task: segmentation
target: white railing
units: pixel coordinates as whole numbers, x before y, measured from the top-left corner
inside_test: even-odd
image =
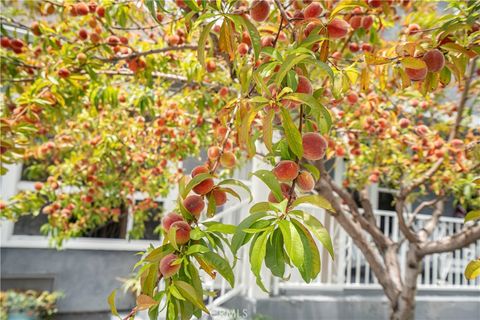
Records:
[[[331,259],[325,249],[319,245],[322,262],[322,271],[316,280],[309,284],[304,283],[297,271],[292,271],[292,275],[289,281],[275,281],[272,289],[276,292],[281,289],[306,290],[328,288],[379,288],[378,282],[361,251],[355,245],[351,237],[335,222],[333,218],[320,209],[309,207],[304,209],[313,214],[322,221],[330,233],[335,248],[335,260]],[[418,278],[418,288],[423,289],[465,289],[480,290],[480,279],[472,280],[465,279],[463,273],[468,262],[476,257],[480,256],[480,240],[466,247],[450,252],[426,256],[423,261],[422,270]],[[397,216],[394,212],[377,210],[375,216],[378,225],[386,235],[397,241],[401,235],[399,231]],[[441,217],[437,227],[430,238],[436,240],[455,233],[463,228],[463,218]],[[429,215],[418,215],[414,225],[418,231],[430,217]],[[406,256],[407,246],[404,241],[399,251],[402,274]]]
[[[238,258],[234,268],[235,283],[234,288],[231,288],[227,281],[219,275],[214,280],[208,275],[202,272],[202,280],[204,284],[204,290],[216,292],[216,296],[209,296],[208,301],[208,308],[217,307],[224,303],[238,294],[241,294],[247,291],[249,265],[248,252],[243,246],[238,252],[237,257]],[[217,221],[226,224],[238,225],[248,213],[249,206],[247,201],[244,200],[238,203],[234,203],[218,213],[208,221]],[[229,249],[225,247],[225,252],[227,255],[229,261],[233,261],[234,258]]]

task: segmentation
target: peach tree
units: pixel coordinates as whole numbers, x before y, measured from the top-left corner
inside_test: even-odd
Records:
[[[1,204],[2,216],[13,220],[27,213],[48,215],[48,223],[41,228],[57,245],[131,213],[135,218],[130,237],[140,237],[150,209],[156,207],[155,199],[168,193],[172,184],[178,184],[178,200],[174,212],[166,212],[158,229],[164,237],[162,246],[148,248],[137,265],[137,277],[141,287],[136,306],[126,318],[134,317],[138,311],[148,309],[152,320],[165,308],[168,319],[199,317],[206,309],[200,271],[214,278],[217,272],[234,286],[233,261],[228,260],[227,249],[235,257],[241,247],[249,244],[251,269],[260,287],[267,291],[259,274],[264,264],[276,277],[287,278],[287,265],[297,269],[306,283],[316,278],[321,270],[317,239],[334,258],[332,242],[321,222],[300,207],[305,202],[326,209],[351,237],[366,258],[390,302],[392,320],[413,318],[416,283],[423,257],[464,246],[480,238],[479,224],[469,225],[456,235],[436,241],[429,240],[443,212],[445,200],[452,198],[465,207],[478,209],[478,132],[469,124],[479,86],[475,74],[478,53],[480,5],[474,2],[450,1],[444,9],[434,2],[354,0],[350,1],[265,0],[243,1],[180,0],[75,1],[48,0],[6,5],[1,16],[1,66],[3,94],[1,116],[1,139],[2,175],[8,171],[8,164],[19,162],[31,163],[26,174],[44,182],[35,184],[35,191],[21,193]],[[272,190],[264,202],[252,203],[250,215],[237,226],[208,221],[230,197],[241,199],[250,197],[248,187],[228,174],[255,155],[272,165],[274,169],[251,172]],[[376,223],[367,193],[369,184],[380,183],[398,190],[394,200],[402,237],[399,241],[386,237]],[[330,176],[324,163],[335,156],[348,159],[344,185],[338,185]],[[178,166],[179,162],[202,151],[207,150],[208,160],[186,176]],[[415,229],[416,215],[428,205],[436,209],[423,229]],[[402,278],[397,251],[405,241],[409,246],[407,273]],[[422,202],[412,214],[407,214],[404,206],[432,192],[435,200]],[[135,193],[146,195],[143,201],[135,202]],[[359,194],[360,204],[354,200],[353,191]]]

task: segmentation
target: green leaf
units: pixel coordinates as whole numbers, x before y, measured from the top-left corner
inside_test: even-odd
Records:
[[[215,268],[230,285],[233,289],[235,283],[234,282],[234,274],[231,267],[229,263],[219,255],[214,252],[210,251],[202,254],[202,258],[209,264]]]
[[[297,127],[294,123],[289,112],[285,108],[281,108],[282,122],[284,128],[284,132],[287,140],[288,145],[294,154],[299,158],[303,157],[303,152],[302,137]]]
[[[196,186],[202,182],[207,179],[213,178],[213,176],[209,173],[201,173],[192,178],[188,183],[183,191],[182,195],[181,193],[182,198],[185,198],[192,189]]]
[[[260,273],[263,261],[264,261],[266,253],[266,248],[268,237],[270,233],[269,231],[265,231],[264,233],[260,234],[252,244],[252,248],[250,254],[250,259],[251,269],[257,280],[257,283],[259,283],[262,285],[258,285],[265,291],[267,291],[264,286],[262,281]]]
[[[172,245],[174,249],[178,251],[179,250],[178,246],[176,242],[176,234],[177,228],[173,226],[169,229],[169,230],[167,234],[167,238],[170,244]]]
[[[464,222],[470,221],[474,221],[480,219],[480,210],[475,210],[468,212],[465,217]]]
[[[326,63],[322,61],[315,59],[307,59],[305,62],[305,63],[310,65],[314,65],[317,67],[327,75],[328,75],[333,85],[334,81],[334,73],[330,66]]]
[[[244,243],[245,237],[248,235],[242,230],[248,228],[254,223],[260,219],[266,216],[267,216],[267,214],[263,212],[259,212],[251,215],[244,219],[237,227],[237,229],[235,233],[232,238],[231,248],[234,255],[236,255],[236,254],[240,248]]]
[[[281,210],[271,202],[258,202],[250,208],[250,213],[265,212],[273,211],[276,212],[280,212]]]
[[[198,42],[197,56],[200,63],[204,68],[206,64],[205,61],[205,48],[208,37],[211,29],[215,23],[217,21],[212,21],[205,26],[200,35]]]
[[[210,251],[210,249],[203,245],[199,244],[195,244],[191,246],[190,246],[186,252],[186,255],[191,255],[197,253],[204,253]]]
[[[363,1],[347,0],[343,0],[335,6],[335,7],[330,14],[329,18],[332,19],[341,11],[345,9],[352,9],[359,6],[363,7],[367,7],[366,3]]]
[[[286,96],[285,95],[285,99],[301,102],[303,104],[307,105],[312,108],[312,112],[317,118],[318,116],[320,131],[323,133],[327,133],[330,129],[332,125],[332,120],[330,112],[316,99],[311,95],[300,93],[294,93]]]
[[[303,266],[299,270],[303,278],[307,283],[316,278],[320,272],[321,268],[321,261],[319,251],[317,246],[312,236],[302,223],[295,219],[291,219],[292,223],[296,226],[298,231],[301,236],[305,254],[304,258],[305,262]]]
[[[271,171],[265,170],[259,170],[251,174],[254,175],[260,179],[267,185],[274,195],[278,202],[283,200],[283,196],[280,185],[277,178],[275,176]]]
[[[264,141],[266,147],[269,152],[272,152],[272,147],[273,127],[273,120],[275,116],[275,112],[273,109],[269,109],[266,113],[265,117],[263,119],[263,143]]]
[[[221,185],[232,185],[240,187],[244,189],[248,194],[250,199],[250,203],[253,199],[251,192],[248,186],[246,185],[242,182],[238,180],[234,179],[226,179],[217,184],[220,186]]]
[[[208,310],[205,306],[203,302],[203,297],[199,297],[196,292],[194,288],[189,284],[183,281],[178,280],[174,280],[173,284],[178,290],[184,298],[191,302],[196,306],[201,309],[208,314],[210,314]]]
[[[330,256],[334,259],[334,253],[332,241],[327,229],[323,225],[317,218],[312,215],[308,213],[297,210],[289,212],[298,216],[299,216],[307,227],[315,236],[329,252]]]
[[[320,176],[320,171],[313,165],[306,163],[305,163],[301,165],[305,168],[312,174],[315,179],[315,180],[319,180]]]
[[[285,263],[284,252],[283,248],[284,246],[282,233],[281,233],[280,229],[276,229],[270,238],[270,241],[267,242],[266,256],[265,261],[267,268],[269,268],[273,275],[283,278],[285,271]]]
[[[280,85],[283,80],[287,74],[292,68],[303,60],[304,60],[310,57],[310,55],[304,54],[292,54],[286,57],[286,58],[281,65],[281,66],[276,75],[274,84]]]
[[[285,220],[281,220],[278,224],[282,233],[284,239],[285,247],[287,253],[294,265],[299,268],[303,265],[304,259],[304,251],[302,242],[301,237],[299,233],[293,224],[289,221]]]
[[[111,313],[115,316],[116,316],[120,319],[122,319],[119,314],[116,308],[115,303],[116,290],[113,290],[109,296],[108,295],[108,300],[107,300],[110,307]]]
[[[173,248],[169,247],[171,246],[163,245],[152,250],[143,260],[150,262],[159,262],[162,258],[168,254],[173,252]]]
[[[478,259],[476,260],[470,261],[466,267],[465,271],[464,272],[466,278],[470,280],[471,280],[479,276],[480,276],[480,259]]]
[[[219,223],[220,222],[210,222],[210,224],[207,228],[206,230],[212,232],[218,232],[230,234],[234,234],[235,233],[237,228],[235,225]]]
[[[250,37],[255,58],[255,61],[258,60],[261,50],[261,39],[258,31],[254,24],[247,18],[245,16],[241,15],[228,15],[229,18],[243,25],[247,31]]]
[[[304,203],[308,203],[327,210],[333,212],[335,212],[329,201],[323,197],[319,195],[307,195],[297,199],[293,202],[291,207],[293,208],[298,206]]]
[[[207,194],[208,203],[207,210],[207,216],[210,217],[214,216],[214,215],[216,212],[216,205],[215,198],[213,192],[209,192],[211,193]]]

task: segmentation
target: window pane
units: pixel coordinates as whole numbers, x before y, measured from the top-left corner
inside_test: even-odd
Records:
[[[36,216],[31,215],[21,216],[18,220],[14,225],[13,235],[42,235],[40,231],[40,227],[44,224],[48,222],[48,217],[44,214],[39,214]]]
[[[392,193],[379,192],[378,199],[378,209],[382,210],[395,211],[394,201],[394,197]]]

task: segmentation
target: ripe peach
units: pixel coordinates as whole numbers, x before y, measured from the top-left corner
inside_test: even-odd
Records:
[[[354,16],[350,18],[349,23],[351,27],[355,30],[359,29],[362,25],[362,17],[360,16]]]
[[[362,51],[368,52],[372,52],[373,50],[373,48],[371,44],[367,43],[363,43],[361,47]]]
[[[120,39],[116,36],[113,35],[109,36],[106,40],[107,44],[111,46],[115,46],[119,44],[120,43]]]
[[[9,38],[7,37],[2,37],[1,40],[1,47],[6,48],[10,48],[11,44],[11,42]]]
[[[415,127],[415,133],[420,136],[422,136],[422,137],[426,135],[429,131],[428,127],[424,125],[419,125]]]
[[[76,57],[79,62],[81,63],[85,63],[87,59],[86,53],[85,55],[83,52],[81,52],[76,56],[78,57]]]
[[[214,197],[216,206],[220,206],[225,204],[227,200],[227,195],[225,191],[215,189],[212,191],[213,197]]]
[[[103,6],[99,6],[98,8],[97,6],[96,12],[98,16],[103,18],[105,15],[105,8]]]
[[[405,68],[405,71],[408,77],[413,81],[418,81],[422,80],[426,77],[427,73],[427,68],[417,69]]]
[[[224,98],[228,95],[229,91],[230,90],[226,87],[222,87],[219,91],[219,93],[218,91],[220,97]]]
[[[312,18],[316,18],[322,13],[323,9],[319,3],[318,2],[314,2],[310,4],[303,10],[303,12],[304,18],[307,19]]]
[[[250,13],[251,18],[256,21],[258,22],[262,22],[266,20],[268,18],[270,10],[270,5],[268,1],[266,0],[254,0],[251,6]]]
[[[421,29],[419,25],[414,23],[415,24],[410,24],[407,28],[406,33],[410,35],[412,35],[418,33]]]
[[[345,37],[348,33],[349,25],[346,21],[341,19],[335,18],[327,25],[327,29],[329,37],[333,39],[337,39]]]
[[[284,199],[288,197],[290,193],[291,187],[290,185],[285,183],[281,183],[280,185],[282,194]],[[272,192],[270,192],[268,196],[268,201],[274,203],[278,203],[279,201],[277,200]],[[291,197],[296,198],[296,194],[294,192]]]
[[[360,49],[359,45],[357,43],[353,42],[351,43],[349,43],[349,50],[353,53],[358,52]]]
[[[198,195],[189,195],[184,199],[183,204],[187,211],[191,213],[194,217],[198,219],[205,206],[205,203],[202,197]]]
[[[372,173],[369,177],[369,181],[372,183],[378,183],[379,179],[379,176],[375,174]]]
[[[283,181],[289,181],[295,179],[297,176],[299,171],[299,167],[297,163],[293,161],[289,160],[282,160],[274,167],[272,171],[275,176],[276,176],[278,180]]]
[[[208,148],[207,155],[209,159],[214,161],[217,160],[220,155],[220,148],[216,146],[212,146]]]
[[[310,191],[314,188],[315,184],[315,181],[313,177],[309,172],[305,171],[301,171],[296,180],[298,186],[301,190],[306,192]]]
[[[181,245],[187,243],[190,239],[190,234],[191,228],[190,226],[187,222],[183,221],[177,221],[173,223],[172,223],[170,227],[171,228],[176,228],[177,230],[176,229],[175,239],[176,243]]]
[[[36,21],[35,21],[31,24],[30,28],[33,34],[37,36],[40,36],[41,35],[40,26],[38,22]]]
[[[209,178],[204,180],[193,188],[193,191],[198,194],[203,195],[211,191],[214,186],[214,182],[212,178]],[[204,173],[208,173],[209,169],[205,166],[197,166],[192,170],[191,174],[192,178],[199,174]]]
[[[221,155],[220,160],[220,164],[225,167],[228,168],[232,168],[234,167],[236,163],[236,159],[235,155],[231,152],[225,152]]]
[[[242,42],[242,43],[239,44],[237,50],[240,56],[244,56],[248,53],[249,49],[249,48],[247,44]]]
[[[62,68],[58,70],[58,76],[62,78],[66,78],[69,77],[70,73],[70,71],[69,70],[65,68]]]
[[[43,187],[43,183],[39,182],[36,182],[34,185],[35,190],[40,191]]]
[[[382,5],[382,1],[380,0],[368,0],[368,5],[373,8],[377,8],[381,6]]]
[[[89,12],[89,8],[87,4],[83,2],[80,2],[76,4],[75,3],[74,7],[77,15],[87,15]]]
[[[369,16],[366,16],[361,19],[361,23],[362,27],[366,30],[369,30],[373,24],[373,17],[371,15],[367,15]]]
[[[327,146],[327,142],[325,138],[319,134],[314,132],[310,132],[304,134],[302,138],[302,143],[304,151],[303,157],[309,160],[318,160],[324,157]]]
[[[309,79],[303,76],[299,76],[298,79],[298,83],[296,92],[299,93],[311,94],[313,93],[313,89],[311,83]]]
[[[261,46],[264,47],[273,47],[275,39],[273,36],[269,35],[270,36],[265,36],[261,38]]]
[[[185,0],[175,0],[176,5],[180,8],[184,9],[187,8],[187,4],[186,6]]]
[[[206,66],[206,70],[210,73],[214,72],[216,69],[216,65],[215,61],[211,60],[209,60],[208,62],[207,60]]]
[[[410,120],[405,118],[403,118],[399,120],[399,124],[401,128],[405,129],[406,128],[410,125]]]
[[[11,48],[15,50],[16,49],[21,50],[24,46],[24,42],[22,40],[18,39],[14,39],[12,40],[11,40],[10,44]]]
[[[459,151],[461,151],[464,147],[464,142],[462,140],[458,139],[453,139],[451,142],[451,146],[454,150]]]
[[[181,266],[181,264],[173,264],[178,258],[178,256],[172,253],[171,253],[162,258],[162,259],[159,264],[159,270],[161,274],[162,274],[164,278],[169,278],[176,274],[179,270]]]
[[[79,30],[78,35],[81,40],[86,40],[88,37],[88,31],[85,29],[83,28]]]
[[[347,100],[349,103],[353,105],[353,104],[357,103],[358,99],[358,95],[355,92],[351,91],[347,96]]]
[[[174,34],[167,37],[167,42],[169,46],[174,46],[178,44],[180,40],[180,37],[178,35]]]
[[[252,45],[250,36],[248,32],[246,31],[245,30],[242,34],[242,40],[241,42],[246,44],[246,45],[250,47]]]
[[[434,49],[429,51],[423,56],[423,60],[424,60],[427,66],[428,71],[433,72],[437,72],[441,70],[444,66],[445,64],[445,60],[444,56],[441,51],[437,49]]]
[[[171,225],[176,222],[181,221],[185,221],[183,217],[177,213],[171,212],[162,219],[162,225],[163,229],[167,232],[169,231]]]
[[[97,4],[95,2],[91,1],[91,3],[90,1],[88,5],[89,9],[90,14],[91,13],[95,13],[97,8]]]

